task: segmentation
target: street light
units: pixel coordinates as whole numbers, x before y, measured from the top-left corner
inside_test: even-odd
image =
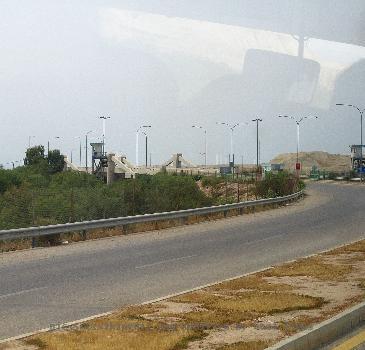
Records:
[[[99,119],[102,119],[103,125],[103,133],[102,137],[103,149],[103,155],[105,155],[105,141],[106,125],[106,121],[107,119],[111,119],[111,117],[100,116]]]
[[[257,159],[256,163],[257,167],[257,172],[259,168],[259,150],[260,146],[259,139],[259,123],[264,121],[263,120],[263,119],[258,118],[251,120],[254,122],[256,122],[256,131],[257,141],[256,139],[257,147]]]
[[[88,147],[88,135],[94,131],[91,131],[93,130],[89,131],[85,134],[85,163],[86,173],[88,173],[88,151],[87,153]]]
[[[47,146],[47,155],[49,155],[50,149],[50,142],[48,139]],[[60,139],[60,137],[59,136],[55,136],[54,139]]]
[[[145,136],[145,165],[147,169],[148,166],[148,136],[146,132],[142,131],[142,132]]]
[[[206,169],[207,165],[207,130],[202,127],[203,126],[193,125],[192,128],[196,128],[201,129],[204,133],[205,153],[204,151],[205,167]]]
[[[230,139],[230,148],[232,157],[233,167],[234,165],[234,150],[233,139],[234,129],[239,126],[240,126],[240,123],[233,124],[229,124],[224,122],[216,122],[217,125],[223,125],[227,127],[231,130]]]
[[[140,165],[139,164],[139,133],[142,129],[146,128],[150,128],[153,126],[149,125],[143,125],[139,127],[136,132],[136,166]]]
[[[82,162],[82,141],[80,136],[78,136],[74,138],[79,140],[79,165],[81,168]]]
[[[365,111],[365,109],[360,109],[360,108],[356,106],[351,104],[346,104],[338,103],[335,105],[340,106],[344,106],[354,108],[360,113],[360,141],[361,145],[360,150],[360,174],[360,180],[362,183],[363,179],[363,174],[362,176],[363,170],[363,115]]]
[[[31,146],[31,139],[36,137],[34,136],[29,136],[28,139],[28,148],[32,147]]]
[[[297,126],[297,154],[296,161],[298,165],[299,163],[299,153],[300,135],[300,124],[306,119],[318,119],[318,117],[316,116],[308,116],[297,119],[292,116],[282,115],[277,116],[280,118],[288,118],[294,120]],[[298,166],[297,164],[296,166],[296,170],[298,171],[301,170],[297,168]]]

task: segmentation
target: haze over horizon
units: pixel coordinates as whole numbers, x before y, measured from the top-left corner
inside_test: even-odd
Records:
[[[349,155],[349,144],[359,143],[360,117],[354,109],[335,107],[335,103],[353,103],[365,109],[365,50],[364,43],[365,27],[362,21],[365,3],[357,0],[336,0],[336,12],[343,11],[342,23],[322,15],[331,8],[331,1],[321,1],[320,11],[314,7],[315,1],[304,2],[283,0],[275,8],[273,0],[252,3],[246,0],[232,2],[232,6],[224,6],[222,1],[116,1],[87,0],[74,1],[36,0],[31,2],[23,0],[5,0],[0,3],[0,87],[1,121],[0,136],[4,145],[0,151],[0,165],[22,159],[31,135],[31,145],[50,143],[51,148],[58,148],[69,156],[72,149],[78,164],[79,137],[84,141],[85,133],[93,129],[90,140],[101,140],[102,126],[99,116],[111,116],[106,125],[107,150],[128,155],[128,159],[135,163],[135,132],[140,125],[149,124],[150,149],[153,163],[161,163],[178,151],[196,164],[204,162],[200,153],[204,151],[203,134],[190,126],[201,125],[208,130],[208,163],[215,163],[217,154],[225,162],[230,151],[229,129],[216,125],[216,122],[249,122],[235,131],[235,154],[238,162],[254,163],[256,158],[256,130],[252,119],[258,116],[265,120],[260,126],[262,161],[268,161],[280,153],[296,152],[296,127],[294,122],[276,118],[280,113],[298,116],[317,115],[320,119],[306,121],[301,127],[301,152],[318,150]],[[304,48],[304,60],[298,58],[298,31],[307,36]],[[140,160],[144,158],[141,136]],[[312,16],[317,24],[314,29],[311,22]],[[287,18],[287,25],[282,24],[281,18]]]

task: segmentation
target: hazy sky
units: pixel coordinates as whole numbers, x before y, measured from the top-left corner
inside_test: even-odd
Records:
[[[107,149],[122,153],[135,163],[135,131],[141,124],[151,124],[150,147],[153,163],[159,163],[169,158],[172,153],[180,152],[195,163],[203,163],[203,133],[190,127],[195,124],[204,126],[208,132],[208,161],[226,160],[230,149],[228,128],[217,126],[215,122],[243,123],[242,127],[236,128],[234,139],[237,160],[252,164],[255,160],[255,126],[250,120],[258,115],[265,120],[261,126],[261,159],[266,162],[281,152],[294,152],[296,148],[295,123],[275,118],[279,114],[290,114],[296,116],[317,115],[320,119],[303,124],[301,131],[301,150],[321,150],[337,153],[349,153],[348,145],[359,142],[359,115],[349,109],[333,108],[336,102],[353,103],[365,107],[365,47],[365,26],[362,21],[365,10],[365,3],[360,0],[305,1],[279,0],[205,0],[125,1],[89,0],[0,0],[0,135],[3,146],[0,150],[0,164],[22,159],[30,137],[31,145],[49,143],[69,155],[73,149],[75,163],[78,163],[79,136],[83,143],[83,163],[85,132],[92,130],[91,141],[101,139],[102,124],[98,117],[103,115],[112,117],[106,124]],[[305,34],[304,60],[298,58],[297,33]],[[143,137],[140,137],[140,160],[144,159]]]

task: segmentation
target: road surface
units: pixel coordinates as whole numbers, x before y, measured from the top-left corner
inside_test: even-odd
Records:
[[[307,198],[303,201],[280,209],[211,222],[160,231],[42,249],[0,254],[0,340],[14,336],[48,327],[52,324],[68,322],[115,309],[120,306],[149,300],[257,270],[275,264],[328,249],[341,244],[364,238],[365,217],[364,213],[365,187],[358,184],[350,185],[320,184],[309,185]]]

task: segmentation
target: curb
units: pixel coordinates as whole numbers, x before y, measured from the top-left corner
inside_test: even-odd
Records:
[[[328,344],[344,335],[349,333],[359,326],[365,323],[365,302],[362,303],[345,311],[342,313],[330,319],[312,327],[309,329],[282,341],[271,347],[267,348],[267,350],[313,350],[318,349]]]

